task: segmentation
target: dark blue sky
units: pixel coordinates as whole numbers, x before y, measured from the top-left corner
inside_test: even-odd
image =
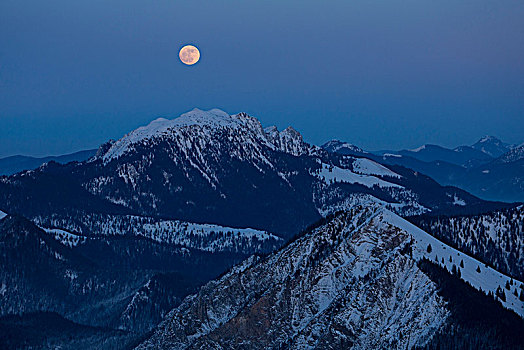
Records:
[[[193,108],[220,108],[230,113],[245,111],[259,118],[265,126],[275,124],[280,128],[292,125],[310,142],[320,144],[332,138],[347,140],[367,149],[410,148],[427,142],[451,146],[474,143],[483,134],[493,134],[513,143],[524,142],[524,4],[523,0],[425,1],[333,1],[325,0],[280,1],[80,0],[1,0],[0,5],[0,156],[15,154],[58,154],[97,146],[109,138],[117,138],[161,115],[173,117]],[[178,61],[178,49],[189,42],[200,47],[202,58],[197,65],[188,68]]]

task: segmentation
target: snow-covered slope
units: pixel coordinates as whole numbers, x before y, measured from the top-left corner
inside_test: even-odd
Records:
[[[504,154],[497,159],[496,162],[501,163],[507,163],[516,162],[520,160],[524,159],[524,143],[520,145],[515,147]]]
[[[327,183],[334,182],[344,182],[352,184],[360,184],[370,188],[374,186],[403,188],[403,186],[385,181],[374,176],[370,175],[364,175],[358,174],[348,169],[343,169],[339,167],[326,164],[322,164],[321,168],[317,175]],[[370,162],[356,160],[362,166],[358,169],[364,174],[374,172],[369,168]],[[384,167],[384,169],[390,170],[388,169]]]
[[[335,214],[336,212],[349,210],[356,206],[372,206],[379,205],[401,215],[409,216],[422,214],[423,213],[429,212],[429,209],[420,205],[415,201],[391,202],[385,201],[368,194],[350,194],[345,196],[343,200],[338,200],[333,203],[319,203],[319,210],[323,217]]]
[[[265,253],[273,250],[283,243],[283,239],[265,231],[248,228],[234,228],[211,224],[201,224],[185,222],[177,220],[164,220],[146,217],[126,215],[84,214],[75,219],[70,216],[40,216],[33,220],[42,227],[53,227],[44,229],[62,243],[69,245],[76,245],[84,241],[85,237],[102,236],[132,236],[145,237],[160,243],[173,244],[208,252],[233,252],[246,254]],[[79,232],[81,236],[69,232]]]
[[[196,109],[172,120],[158,119],[129,133],[117,141],[110,141],[101,146],[95,157],[86,162],[65,165],[49,164],[36,170],[0,179],[0,203],[31,219],[37,216],[79,212],[133,215],[162,218],[198,223],[214,223],[226,227],[248,227],[276,233],[285,238],[291,237],[319,219],[331,207],[340,207],[352,193],[368,194],[390,203],[390,208],[402,208],[398,213],[411,214],[437,210],[441,213],[461,207],[463,212],[468,211],[470,206],[488,206],[483,200],[446,188],[416,172],[397,168],[393,171],[371,155],[334,154],[306,143],[298,132],[290,127],[282,131],[270,126],[264,130],[258,120],[244,113],[231,115],[216,109],[205,111]],[[444,194],[455,192],[468,204],[462,207]]]
[[[357,158],[353,163],[353,171],[360,174],[371,175],[385,176],[389,176],[397,178],[401,177],[400,175],[392,171],[386,167],[369,159],[365,158]]]
[[[491,268],[477,260],[445,244],[421,229],[388,210],[384,210],[381,214],[381,221],[405,231],[413,237],[413,255],[416,259],[420,259],[424,257],[436,263],[450,271],[454,270],[460,271],[460,277],[465,281],[477,289],[487,293],[492,292],[495,296],[498,288],[504,290],[507,283],[511,286],[509,290],[505,290],[506,301],[499,299],[503,306],[514,311],[524,318],[524,302],[519,300],[519,298],[513,294],[514,289],[519,289],[524,283]]]
[[[441,216],[437,217],[429,216],[411,217],[410,221],[427,232],[458,249],[475,257],[502,272],[524,280],[524,205],[519,207],[511,208],[478,215],[456,216]]]

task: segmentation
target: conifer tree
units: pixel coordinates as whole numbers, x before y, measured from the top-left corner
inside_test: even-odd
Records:
[[[496,296],[501,300],[504,302],[506,301],[506,297],[504,292],[503,290],[499,285],[496,291]]]

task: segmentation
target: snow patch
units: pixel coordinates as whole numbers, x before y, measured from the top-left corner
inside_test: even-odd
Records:
[[[80,244],[85,242],[86,238],[87,237],[80,236],[61,229],[54,229],[42,228],[45,232],[53,236],[55,240],[59,241],[60,243],[69,247],[74,247],[79,245]]]
[[[455,195],[454,196],[454,200],[453,205],[464,206],[466,206],[466,204],[465,200],[464,200],[460,198]]]
[[[386,187],[404,188],[403,186],[385,181],[376,177],[368,175],[363,175],[357,174],[348,169],[345,169],[323,163],[322,164],[320,171],[317,175],[327,184],[339,182],[342,182],[354,184],[361,184],[367,187],[372,188],[373,186]]]
[[[423,145],[417,148],[409,150],[412,152],[419,152],[425,149],[426,147],[426,145]]]
[[[382,165],[366,158],[357,158],[353,163],[353,169],[357,174],[371,175],[388,176],[397,178],[401,178],[401,176]]]

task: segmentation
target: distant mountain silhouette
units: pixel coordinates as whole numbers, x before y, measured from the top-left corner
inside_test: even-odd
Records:
[[[63,155],[55,156],[37,157],[18,155],[0,158],[0,175],[11,175],[24,170],[31,170],[37,168],[43,164],[50,161],[54,161],[61,164],[65,164],[74,161],[84,161],[95,155],[96,149],[85,150]]]

